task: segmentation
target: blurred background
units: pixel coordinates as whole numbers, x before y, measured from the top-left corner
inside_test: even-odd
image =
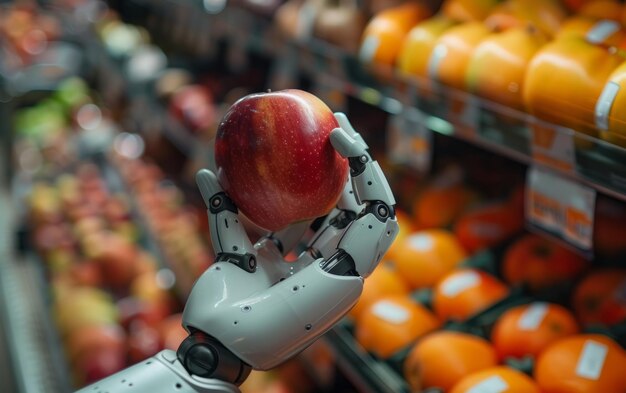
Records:
[[[386,173],[396,197],[400,234],[371,277],[357,306],[317,343],[273,371],[253,373],[241,388],[243,393],[389,392],[470,393],[515,392],[626,392],[626,78],[626,4],[615,0],[423,0],[45,0],[0,2],[0,379],[3,392],[71,392],[167,348],[176,349],[187,333],[180,326],[182,309],[193,282],[213,261],[205,207],[193,176],[211,162],[215,132],[223,114],[237,99],[254,92],[298,88],[315,93],[335,111],[344,111],[365,139]]]

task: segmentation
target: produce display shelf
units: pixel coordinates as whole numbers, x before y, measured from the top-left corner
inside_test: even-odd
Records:
[[[112,191],[118,193],[123,193],[129,196],[130,206],[130,211],[133,218],[133,222],[137,223],[140,230],[139,244],[155,258],[160,269],[167,269],[171,271],[176,278],[174,286],[174,292],[179,300],[184,301],[191,290],[194,280],[184,268],[178,264],[166,258],[153,232],[149,227],[140,209],[138,202],[130,191],[128,186],[122,178],[116,167],[105,157],[98,157],[97,162],[105,180]]]
[[[533,116],[440,84],[435,81],[406,76],[391,68],[367,63],[360,60],[358,54],[351,53],[314,37],[292,40],[282,37],[269,18],[237,5],[228,6],[219,14],[208,14],[199,2],[180,2],[163,1],[143,5],[143,11],[155,11],[156,20],[150,26],[167,26],[168,22],[159,16],[176,14],[175,10],[181,8],[188,10],[196,6],[196,12],[203,14],[211,42],[225,40],[235,50],[241,50],[242,41],[247,51],[273,59],[274,64],[267,88],[279,88],[292,85],[304,74],[316,83],[324,83],[336,93],[358,99],[395,116],[405,116],[408,110],[415,120],[412,126],[463,140],[482,148],[530,166],[549,168],[568,178],[626,202],[626,167],[622,164],[626,158],[626,149],[591,136],[558,125],[545,122]],[[537,139],[545,132],[553,134],[567,145],[566,151],[539,151]],[[410,128],[403,130],[412,135],[415,130]]]
[[[7,352],[12,364],[6,366],[12,371],[14,388],[24,392],[43,393],[67,392],[71,390],[68,371],[56,329],[51,329],[53,322],[50,312],[49,295],[42,265],[36,256],[31,252],[18,252],[16,245],[20,224],[19,209],[15,209],[16,197],[8,187],[0,187],[0,248],[0,319],[3,323],[3,332],[6,338]],[[2,389],[11,389],[12,381],[8,380]]]
[[[323,339],[330,344],[336,356],[337,364],[340,369],[350,380],[359,392],[370,393],[407,393],[411,391],[406,381],[402,378],[386,363],[376,360],[361,347],[356,342],[353,335],[349,330],[349,323],[342,321],[324,335]]]

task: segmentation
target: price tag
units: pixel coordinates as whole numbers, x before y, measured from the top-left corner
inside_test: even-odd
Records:
[[[387,139],[388,156],[394,161],[400,164],[406,165],[414,169],[420,173],[429,173],[432,161],[432,132],[426,127],[423,114],[415,108],[405,106],[403,110],[398,114],[392,117],[388,126]]]
[[[591,252],[592,246],[596,193],[594,189],[563,178],[550,172],[536,168],[532,168],[528,172],[525,208],[526,219],[530,224],[554,234],[584,252]]]
[[[345,112],[347,109],[347,99],[342,87],[344,81],[337,80],[324,73],[320,73],[317,75],[314,94],[327,104],[334,112]]]
[[[476,138],[478,134],[479,119],[480,113],[480,103],[478,98],[469,94],[454,92],[447,97],[448,101],[448,115],[450,122],[454,125],[454,134],[466,139],[472,140]]]
[[[532,137],[532,155],[534,160],[539,163],[553,168],[569,172],[575,170],[575,148],[573,135],[573,131],[565,128],[544,124],[535,123],[531,125]]]

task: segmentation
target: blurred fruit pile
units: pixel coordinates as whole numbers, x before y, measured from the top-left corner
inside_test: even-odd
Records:
[[[397,68],[401,73],[422,80],[422,96],[429,97],[433,88],[428,81],[436,81],[455,89],[463,90],[518,111],[525,111],[539,118],[626,147],[625,117],[622,102],[626,96],[622,88],[626,63],[626,6],[617,0],[592,0],[579,2],[557,1],[522,1],[518,0],[490,1],[444,0],[441,8],[430,13],[417,11],[427,3],[415,1],[385,10],[372,17],[361,38],[360,55],[362,60]],[[579,141],[581,147],[589,145]]]
[[[52,291],[52,311],[77,387],[99,379],[154,354],[163,348],[175,349],[186,334],[180,323],[180,305],[172,293],[175,278],[169,270],[160,268],[152,255],[138,244],[139,230],[133,220],[127,197],[112,191],[107,185],[101,170],[92,163],[78,163],[75,172],[68,172],[54,179],[36,181],[29,199],[29,223],[32,231],[34,247],[44,260]]]
[[[183,297],[187,295],[193,283],[201,273],[209,267],[214,257],[207,243],[207,237],[206,225],[199,224],[207,220],[206,211],[202,209],[197,209],[185,203],[185,199],[181,190],[173,183],[167,180],[161,171],[156,165],[147,163],[142,158],[129,158],[119,154],[112,154],[113,159],[127,186],[127,190],[137,202],[139,212],[145,220],[150,231],[157,241],[169,265],[177,272],[178,285]]]
[[[626,376],[618,370],[626,368],[626,297],[626,268],[620,267],[626,254],[626,243],[620,237],[618,250],[601,246],[593,263],[558,243],[524,230],[522,191],[516,190],[506,199],[485,198],[476,188],[469,185],[463,174],[454,168],[442,170],[418,191],[410,206],[398,208],[397,215],[401,228],[397,239],[373,274],[365,280],[364,291],[358,303],[351,311],[346,325],[360,345],[375,358],[390,365],[416,391],[433,388],[452,393],[489,391],[488,386],[499,386],[499,392],[626,392]],[[601,199],[598,204],[611,206],[613,214],[623,214],[616,203]],[[601,219],[597,225],[605,226]]]
[[[51,42],[56,41],[62,33],[59,21],[45,12],[41,12],[36,4],[27,2],[17,2],[17,4],[3,4],[0,13],[0,36],[3,40],[4,61],[8,61],[10,68],[18,68],[26,66],[32,63],[34,58],[43,53]]]

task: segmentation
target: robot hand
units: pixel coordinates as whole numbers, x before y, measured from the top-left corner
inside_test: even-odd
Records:
[[[183,315],[183,325],[190,334],[176,351],[163,351],[152,358],[85,388],[80,392],[114,392],[133,387],[132,391],[171,392],[238,392],[237,386],[244,381],[251,369],[268,370],[287,360],[303,350],[336,324],[354,306],[362,291],[364,278],[370,275],[396,236],[398,229],[393,206],[395,201],[386,179],[377,162],[373,160],[363,139],[352,127],[344,114],[337,112],[336,117],[340,127],[332,131],[330,138],[333,147],[350,162],[350,178],[336,208],[326,217],[296,261],[288,262],[282,257],[297,244],[310,223],[301,223],[263,237],[253,245],[244,230],[237,207],[220,186],[214,174],[208,170],[198,171],[197,182],[207,207],[212,241],[216,257],[215,263],[200,276],[189,295]]]

